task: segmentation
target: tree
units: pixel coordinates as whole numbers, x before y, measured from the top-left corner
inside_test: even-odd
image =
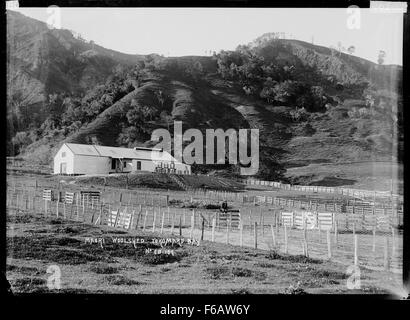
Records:
[[[339,52],[339,56],[340,56],[342,49],[342,43],[340,41],[337,43],[337,47]]]
[[[160,90],[156,90],[154,93],[155,96],[160,105],[161,110],[162,109],[164,108],[165,100],[166,102],[166,97],[162,90],[158,89]]]
[[[168,131],[170,131],[170,123],[172,123],[173,117],[172,119],[172,115],[171,115],[165,110],[163,110],[160,114],[160,119],[162,120],[166,123]]]
[[[307,113],[305,108],[304,107],[300,108],[296,107],[295,110],[291,110],[289,113],[293,120],[293,121],[297,122],[301,120],[306,120],[308,113]]]
[[[276,101],[287,104],[294,104],[296,101],[296,97],[299,92],[300,94],[301,88],[301,84],[295,81],[287,80],[282,82],[275,85],[273,91],[274,89],[275,99]]]
[[[275,100],[276,95],[275,86],[279,83],[273,80],[269,76],[265,82],[264,82],[262,91],[260,93],[260,97],[264,99],[269,103],[273,103]]]
[[[16,154],[20,153],[25,147],[29,145],[33,142],[31,138],[29,133],[24,131],[20,131],[22,132],[17,132],[17,133],[12,139],[12,143],[14,147],[14,150]]]
[[[134,107],[127,112],[126,116],[129,124],[135,127],[138,127],[144,123],[145,119],[145,117],[142,111],[142,107],[138,105]]]
[[[78,121],[83,124],[86,120],[86,115],[82,108],[81,107],[81,100],[78,98],[72,97],[68,97],[63,100],[63,107],[65,110],[61,117],[62,119],[62,123],[65,125],[69,125],[74,122]]]
[[[382,50],[380,50],[378,56],[378,60],[377,60],[379,65],[382,65],[384,63],[386,55],[386,52]]]
[[[198,81],[202,75],[203,75],[204,71],[202,64],[198,61],[196,61],[192,64],[189,64],[185,71],[187,74],[193,78],[193,80]]]

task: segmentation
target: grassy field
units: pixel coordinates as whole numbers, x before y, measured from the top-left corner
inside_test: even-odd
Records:
[[[318,185],[325,186],[345,186],[353,188],[369,190],[387,191],[391,191],[391,177],[393,177],[393,193],[398,193],[403,194],[403,165],[393,164],[390,162],[362,162],[342,163],[338,164],[332,163],[328,163],[311,164],[307,166],[288,168],[286,175],[290,178],[302,184]]]
[[[254,293],[276,293],[291,294],[314,293],[389,293],[397,280],[393,274],[362,269],[361,274],[361,289],[349,290],[346,285],[348,277],[345,267],[335,263],[293,255],[286,255],[271,251],[258,250],[204,241],[197,245],[186,244],[176,245],[169,245],[163,248],[174,250],[174,255],[146,253],[147,248],[160,248],[151,241],[162,237],[158,233],[135,231],[128,232],[103,226],[98,226],[31,215],[18,215],[10,214],[7,218],[7,277],[15,293],[167,293],[235,293],[239,294]],[[46,271],[53,264],[61,269],[61,290],[50,290],[47,286],[47,280],[51,274]],[[144,239],[145,244],[119,244],[112,241],[113,237],[131,237]],[[86,242],[86,237],[104,238],[103,249],[99,244]]]

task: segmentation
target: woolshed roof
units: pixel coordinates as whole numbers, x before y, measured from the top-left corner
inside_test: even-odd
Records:
[[[157,149],[142,148],[138,147],[134,149],[134,148],[113,147],[107,146],[89,145],[69,143],[66,143],[67,146],[74,154],[79,155],[97,156],[106,157],[128,159],[153,160],[151,161],[165,161],[181,163],[178,161],[167,152]]]

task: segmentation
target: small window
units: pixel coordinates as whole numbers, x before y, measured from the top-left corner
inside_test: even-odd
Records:
[[[124,168],[126,168],[127,163],[128,162],[124,161]]]
[[[111,169],[114,170],[116,169],[116,161],[115,160],[117,159],[111,159]]]
[[[141,170],[141,161],[137,161],[137,170]]]
[[[62,152],[61,156],[62,158],[66,157],[66,152]]]

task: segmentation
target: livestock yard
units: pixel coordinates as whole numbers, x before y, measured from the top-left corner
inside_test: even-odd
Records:
[[[401,287],[403,210],[399,198],[383,198],[375,193],[368,199],[341,193],[328,194],[325,190],[287,190],[269,183],[252,182],[240,188],[238,182],[219,179],[220,190],[189,187],[180,182],[175,189],[166,184],[159,188],[129,186],[127,176],[127,189],[106,182],[98,184],[99,178],[53,176],[12,172],[7,178],[7,277],[15,293],[39,292],[68,293],[270,293],[296,294],[301,293],[394,293]],[[60,289],[50,289],[47,282],[55,267],[62,273]],[[222,213],[219,209],[223,199],[228,202],[228,213]],[[182,177],[169,179],[183,181]]]

